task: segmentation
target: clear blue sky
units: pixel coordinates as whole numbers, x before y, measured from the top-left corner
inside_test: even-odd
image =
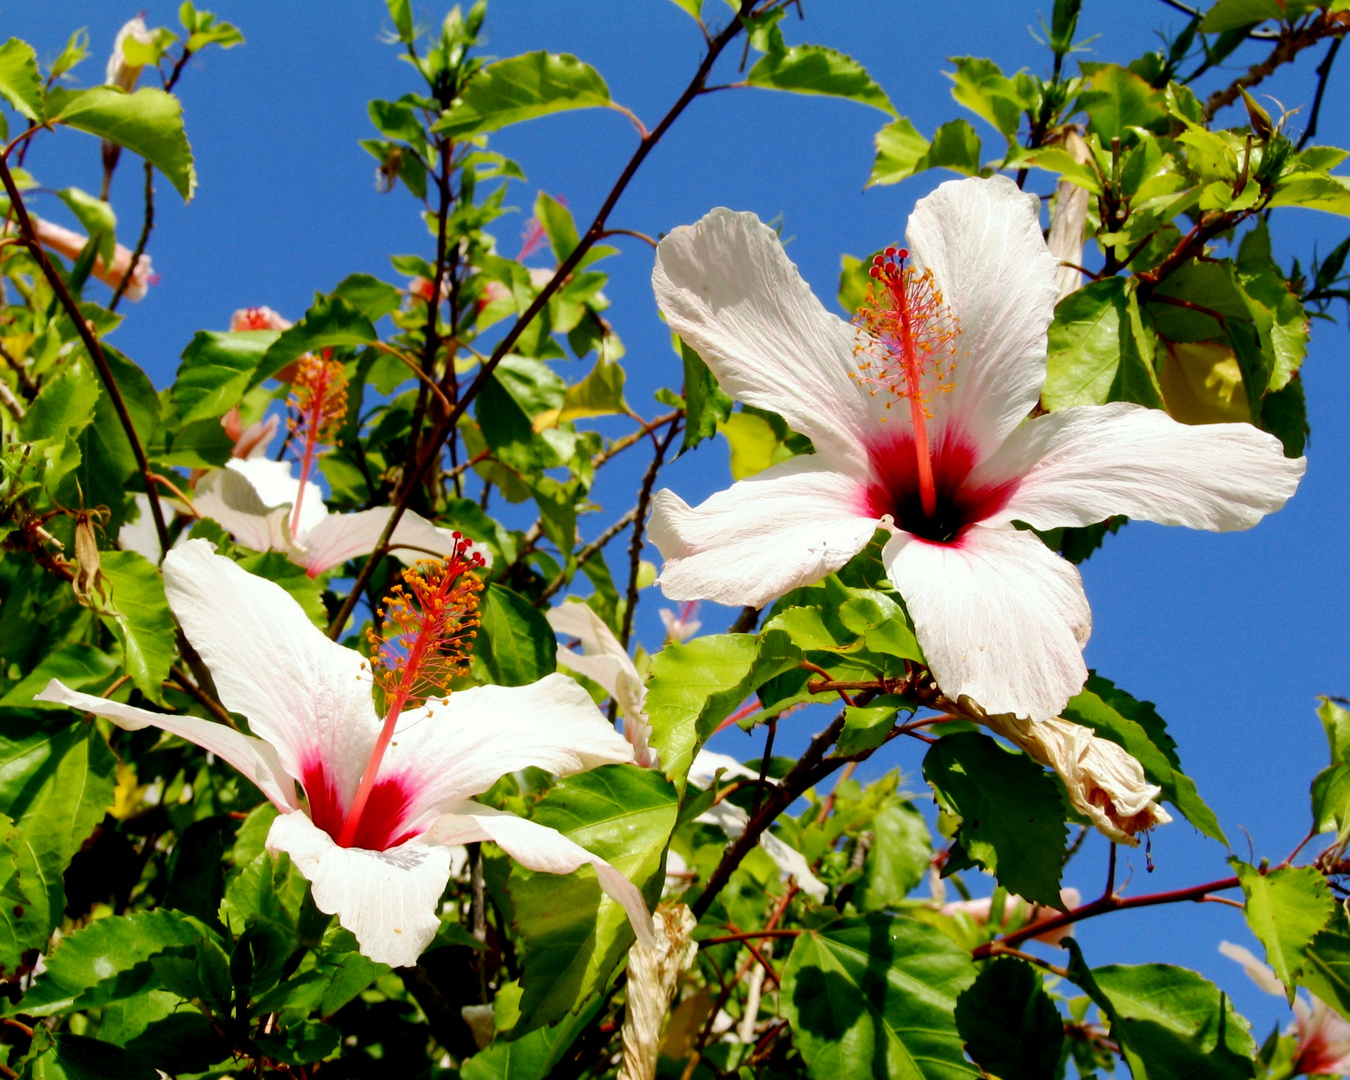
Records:
[[[1214,535],[1133,523],[1082,568],[1095,622],[1088,662],[1137,696],[1155,701],[1179,743],[1182,760],[1245,859],[1249,832],[1257,854],[1281,859],[1307,829],[1307,785],[1326,759],[1314,697],[1348,692],[1345,495],[1350,477],[1350,342],[1345,325],[1317,322],[1304,374],[1313,428],[1308,475],[1290,506],[1249,533]],[[186,208],[161,180],[157,230],[150,248],[161,281],[116,334],[115,342],[164,386],[196,329],[224,328],[234,308],[265,303],[297,319],[313,295],[355,271],[392,277],[387,254],[427,251],[428,238],[406,193],[376,194],[372,160],[356,143],[371,135],[365,101],[410,90],[412,74],[380,37],[389,25],[381,2],[334,4],[219,3],[218,12],[241,27],[249,43],[226,53],[214,48],[190,64],[179,86],[201,181],[197,199]],[[834,301],[840,253],[864,254],[900,237],[912,204],[945,175],[863,192],[881,112],[844,102],[740,89],[701,100],[685,114],[627,192],[610,224],[654,234],[696,219],[716,204],[782,218],[790,253],[819,294]],[[1030,35],[1045,4],[963,0],[941,4],[805,0],[806,21],[785,20],[786,38],[831,45],[860,59],[922,132],[960,114],[941,72],[949,55],[991,56],[1008,71],[1045,69],[1047,54]],[[488,16],[488,52],[502,56],[540,48],[574,53],[602,71],[615,98],[653,124],[678,94],[701,57],[702,39],[693,23],[669,0],[493,0]],[[619,114],[595,111],[539,120],[504,133],[493,145],[520,161],[529,179],[508,201],[526,211],[496,229],[511,254],[536,189],[565,196],[581,221],[594,212],[634,146],[634,132]],[[1282,1009],[1214,951],[1220,937],[1251,943],[1237,911],[1207,904],[1112,916],[1079,928],[1090,964],[1163,960],[1191,966],[1221,981],[1263,1038]],[[655,388],[681,382],[649,286],[651,250],[634,242],[610,264],[612,319],[627,345],[631,404],[651,415]],[[28,39],[49,60],[76,26],[88,26],[95,54],[77,74],[97,83],[114,33],[136,4],[10,0],[0,16],[0,31]],[[1225,875],[1225,852],[1180,822],[1155,834],[1152,875],[1138,853],[1125,860],[1132,893],[1178,887]],[[1099,34],[1086,58],[1126,61],[1156,43],[1155,29],[1180,26],[1183,17],[1160,3],[1086,0],[1081,38]],[[43,183],[99,189],[98,142],[67,132],[38,139],[27,163]],[[1328,250],[1350,231],[1350,220],[1286,209],[1276,219],[1277,258]],[[692,503],[729,482],[724,444],[712,443],[666,470],[664,480]],[[1350,147],[1350,70],[1344,63],[1331,80],[1318,141]],[[126,157],[112,194],[128,245],[140,220],[139,167]],[[1291,107],[1309,102],[1318,50],[1264,88]],[[1106,843],[1094,836],[1065,879],[1091,897],[1101,890]],[[616,514],[630,505],[637,460],[601,484],[596,498]],[[899,765],[918,788],[919,743],[898,746],[870,774]],[[823,718],[797,713],[784,727],[780,748],[798,750]],[[659,643],[658,596],[648,592],[638,630],[649,644]],[[176,24],[176,3],[152,0],[146,21]],[[718,748],[749,757],[758,743],[731,731]],[[417,3],[419,19],[439,21],[444,9]],[[1238,59],[1251,63],[1264,50],[1249,45]],[[998,136],[975,120],[992,152]],[[712,629],[724,617],[704,610]]]

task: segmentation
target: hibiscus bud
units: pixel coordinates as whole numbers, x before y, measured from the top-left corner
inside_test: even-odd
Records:
[[[130,63],[125,48],[127,41],[146,47],[152,46],[154,41],[145,24],[142,13],[125,23],[114,39],[112,51],[107,64],[105,80],[106,85],[118,87],[129,94],[135,89],[144,65]]]
[[[1000,930],[1005,929],[1015,917],[1023,927],[1033,927],[1037,924],[1057,917],[1061,912],[1044,905],[1030,904],[1021,897],[1010,895],[1005,900]],[[940,914],[949,916],[964,915],[981,925],[986,925],[990,920],[992,909],[992,896],[943,904],[939,909]],[[1071,923],[1034,936],[1033,940],[1057,946],[1067,937],[1073,936],[1075,925]],[[1081,895],[1076,888],[1064,888],[1060,894],[1061,903],[1065,909],[1073,909],[1081,903]]]
[[[660,908],[653,914],[657,937],[654,945],[635,944],[629,949],[627,975],[627,1004],[622,1032],[623,1058],[617,1080],[651,1080],[655,1077],[660,1037],[664,1019],[676,992],[680,976],[693,962],[699,946],[690,938],[698,922],[686,905],[677,904]]]
[[[145,253],[139,257],[133,269],[131,265],[132,251],[117,243],[111,268],[104,263],[102,256],[97,256],[92,271],[95,278],[116,289],[130,272],[130,278],[123,295],[129,300],[139,302],[147,293],[148,285],[155,282],[150,257]],[[44,246],[68,259],[74,260],[79,256],[88,242],[88,237],[43,219],[32,217],[36,239]]]
[[[266,330],[283,331],[292,327],[293,323],[285,318],[269,307],[264,306],[236,310],[232,315],[229,328],[231,332]]]

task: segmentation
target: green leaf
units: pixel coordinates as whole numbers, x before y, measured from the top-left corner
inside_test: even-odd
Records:
[[[1041,978],[1028,962],[1004,956],[991,962],[957,1001],[955,1019],[969,1055],[987,1072],[1005,1080],[1056,1080],[1065,1036],[1062,1018],[1044,988]]]
[[[372,323],[384,316],[398,310],[402,303],[403,294],[394,286],[371,275],[358,273],[349,275],[334,288],[331,295],[345,301],[366,316]]]
[[[701,12],[703,0],[673,0],[671,1],[696,20],[701,21]]]
[[[66,707],[55,702],[33,701],[33,695],[45,690],[51,679],[58,679],[71,689],[81,689],[109,681],[120,665],[114,658],[94,647],[81,642],[68,642],[47,655],[38,665],[0,699],[0,707],[21,707],[39,709],[57,709]]]
[[[1289,11],[1290,5],[1280,0],[1219,0],[1207,11],[1199,27],[1201,33],[1217,33],[1245,28],[1269,19],[1281,20],[1293,17],[1293,13]]]
[[[325,348],[375,343],[378,338],[370,319],[355,306],[342,298],[319,296],[301,321],[281,333],[267,349],[247,383],[249,389],[271,377],[304,354]]]
[[[47,120],[62,123],[109,140],[138,154],[159,169],[186,201],[191,199],[197,184],[192,153],[183,128],[180,101],[161,89],[143,88],[129,95],[106,85],[78,91],[55,86],[47,93]]]
[[[927,1080],[964,1080],[980,1075],[965,1059],[954,1017],[958,995],[975,981],[975,966],[968,953],[939,931],[914,919],[873,914],[836,920],[819,929],[806,929],[797,939],[785,967],[780,1005],[792,1028],[793,1040],[815,1080],[851,1080],[869,1077],[912,1077]]]
[[[163,704],[161,683],[167,678],[175,652],[175,625],[166,600],[162,578],[157,568],[143,556],[131,551],[110,551],[101,553],[101,568],[110,585],[106,618],[123,647],[125,669],[138,689],[153,701]]]
[[[962,732],[941,737],[929,750],[923,762],[923,776],[934,789],[940,806],[961,818],[959,840],[965,853],[985,866],[1009,892],[1051,907],[1060,908],[1060,879],[1067,831],[1060,794],[1053,780],[1026,755],[1005,750],[989,736],[974,732]]]
[[[458,101],[445,112],[433,127],[433,131],[458,140],[563,110],[609,105],[610,99],[608,88],[599,73],[573,56],[538,51],[502,60],[488,65],[469,81]]]
[[[45,950],[52,929],[61,922],[65,901],[62,874],[112,804],[115,761],[97,727],[82,720],[63,726],[53,714],[35,712],[0,715],[0,803],[14,822],[0,821],[0,834],[7,877],[0,885],[0,971],[9,974],[19,968],[28,950]]]
[[[112,265],[115,253],[116,216],[110,204],[100,199],[95,198],[78,188],[70,187],[55,192],[74,214],[89,237],[99,239],[98,253],[105,265]]]
[[[1326,926],[1313,937],[1306,950],[1303,970],[1296,980],[1320,1000],[1331,1006],[1343,1017],[1350,1020],[1350,923],[1342,905],[1337,904]]]
[[[252,331],[232,332],[198,331],[184,351],[171,393],[178,411],[180,423],[185,426],[199,420],[222,416],[237,404],[249,386],[255,371],[268,350],[281,335],[276,331]]]
[[[781,51],[771,51],[759,59],[751,69],[746,79],[747,85],[800,93],[844,97],[879,109],[893,116],[898,115],[885,92],[871,77],[863,66],[849,56],[827,47],[804,44],[789,47]]]
[[[722,391],[711,371],[695,351],[680,339],[675,338],[683,366],[685,406],[685,425],[681,453],[692,449],[714,435],[731,414],[733,399]]]
[[[699,746],[708,739],[719,724],[732,714],[748,695],[775,676],[798,665],[801,653],[782,632],[769,632],[763,640],[747,634],[712,635],[668,646],[653,657],[647,689],[646,707],[653,729],[651,744],[658,752],[666,775],[683,795],[688,769]]]
[[[1166,730],[1166,725],[1151,703],[1139,701],[1094,672],[1089,677],[1083,691],[1070,700],[1062,714],[1064,719],[1087,727],[1100,737],[1120,745],[1141,764],[1149,782],[1162,788],[1164,797],[1203,834],[1227,846],[1227,840],[1214,814],[1199,796],[1193,781],[1181,771],[1175,743]]]
[[[542,190],[537,196],[534,206],[534,214],[548,237],[556,259],[560,265],[575,249],[580,241],[571,213],[564,205]]]
[[[900,706],[909,704],[897,698],[888,703],[873,702],[866,706],[848,706],[845,710],[845,725],[838,742],[838,752],[846,756],[873,749],[882,744],[893,727]]]
[[[369,116],[375,127],[386,137],[407,143],[421,153],[426,143],[426,134],[414,111],[409,105],[375,99],[368,103]]]
[[[0,95],[18,112],[31,121],[36,121],[43,117],[44,107],[42,80],[35,54],[31,45],[17,38],[11,38],[0,49]]]
[[[593,870],[587,866],[565,877],[530,871],[514,864],[508,886],[526,953],[517,1034],[555,1021],[601,988],[635,939],[622,905],[602,894]],[[659,896],[663,850],[679,815],[676,789],[659,772],[630,765],[605,766],[561,780],[535,807],[530,820],[556,830],[614,866],[640,888],[647,890],[649,903]]]
[[[602,995],[594,995],[551,1027],[534,1029],[518,1038],[497,1038],[492,1045],[465,1061],[460,1070],[461,1080],[546,1080],[579,1035],[594,1021],[604,1004]],[[512,981],[499,988],[494,1000],[499,1032],[506,1035],[518,1019],[521,993],[520,986]],[[515,1018],[505,1027],[502,1022],[506,1012],[514,1012]]]
[[[719,429],[726,438],[730,449],[730,469],[733,479],[739,481],[761,472],[774,463],[773,457],[780,441],[772,426],[764,417],[748,412],[742,411],[729,414],[723,422],[719,424]]]
[[[1151,128],[1168,121],[1162,92],[1155,89],[1137,74],[1116,64],[1105,64],[1092,74],[1088,88],[1079,97],[1078,104],[1089,116],[1089,132],[1098,135],[1103,145],[1109,146],[1112,138],[1119,137],[1123,142],[1132,141],[1136,137],[1128,130],[1132,127]]]
[[[1111,1022],[1111,1036],[1118,1040],[1135,1080],[1247,1080],[1253,1076],[1255,1047],[1247,1021],[1235,1011],[1225,993],[1196,973],[1169,965],[1112,966],[1088,970],[1082,959],[1081,950],[1071,937],[1063,943],[1072,952],[1069,979],[1085,990]]]
[[[156,1080],[161,1075],[158,1070],[136,1055],[98,1039],[66,1033],[53,1035],[43,1026],[36,1031],[23,1076],[32,1080]]]
[[[931,142],[920,135],[908,119],[902,117],[882,128],[875,137],[876,155],[867,186],[897,183],[918,173],[933,168],[947,168],[966,176],[981,175],[981,140],[971,125],[963,119],[951,121],[938,128]]]
[[[1302,971],[1309,944],[1332,916],[1335,903],[1322,872],[1312,867],[1287,867],[1271,869],[1263,873],[1256,867],[1233,858],[1230,862],[1236,871],[1246,897],[1244,913],[1250,928],[1265,947],[1267,960],[1286,989],[1292,1005],[1295,980]]]
[[[99,919],[63,939],[48,958],[46,969],[23,997],[18,1009],[28,1015],[43,1017],[100,1006],[142,993],[156,983],[150,958],[177,947],[195,945],[205,929],[190,917],[168,909]]]
[[[1150,359],[1140,348],[1139,310],[1124,278],[1114,277],[1087,284],[1060,302],[1048,333],[1047,373],[1041,400],[1050,411],[1075,405],[1096,404],[1124,400],[1161,408],[1162,400]]]
[[[1006,77],[999,66],[992,60],[967,56],[949,58],[958,66],[955,73],[945,73],[954,83],[952,95],[955,100],[986,120],[1002,134],[1011,140],[1015,139],[1023,111],[1029,106],[1013,81]]]
[[[535,421],[535,427],[546,426],[591,417],[628,413],[630,409],[624,397],[625,373],[623,367],[616,362],[608,362],[601,356],[591,372],[581,381],[568,387],[564,395],[562,406],[550,424],[543,424],[544,415]]]
[[[476,636],[471,661],[474,678],[479,682],[507,686],[520,686],[535,682],[556,670],[556,637],[542,614],[528,600],[511,590],[491,582],[481,595],[481,623]]]
[[[907,801],[880,810],[870,823],[873,836],[863,869],[863,875],[855,890],[854,903],[860,910],[875,910],[898,905],[926,876],[932,856],[931,838],[923,816]]]

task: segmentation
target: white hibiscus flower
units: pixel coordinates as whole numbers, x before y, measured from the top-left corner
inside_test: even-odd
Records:
[[[565,874],[587,863],[595,868],[602,888],[624,906],[641,942],[654,944],[651,921],[640,893],[619,871],[554,830],[471,801],[504,775],[532,766],[563,776],[602,765],[633,762],[633,751],[572,679],[556,674],[525,687],[479,686],[411,709],[412,666],[389,696],[389,711],[382,719],[374,710],[370,665],[359,653],[330,641],[278,585],[250,575],[203,540],[191,540],[167,554],[163,567],[168,600],[188,640],[207,664],[225,708],[245,716],[254,736],[196,717],[150,712],[71,690],[55,679],[39,697],[100,715],[130,731],[150,725],[189,740],[236,767],[281,811],[268,832],[268,849],[287,853],[312,886],[315,904],[352,932],[369,958],[396,966],[412,964],[438,931],[439,900],[449,878],[453,845],[491,840],[522,864],[534,870]],[[435,595],[444,599],[469,560],[445,566]]]
[[[968,699],[987,713],[1051,719],[1086,680],[1082,654],[1092,622],[1078,571],[1013,521],[1043,529],[1089,525],[1115,515],[1212,530],[1245,529],[1282,506],[1296,488],[1306,462],[1284,458],[1276,438],[1244,423],[1186,427],[1162,412],[1124,403],[1066,409],[1029,419],[1046,375],[1046,334],[1056,299],[1056,263],[1041,235],[1038,200],[1002,177],[947,182],[917,204],[908,226],[909,251],[889,249],[875,269],[877,297],[858,328],[827,312],[789,261],[774,232],[750,214],[717,209],[694,226],[675,229],[659,246],[653,280],[657,299],[673,330],[702,356],[727,392],[743,403],[774,411],[813,442],[816,452],[767,469],[692,508],[670,490],[656,496],[649,535],[666,559],[659,579],[666,597],[758,606],[836,570],[865,546],[879,525],[892,533],[882,555],[890,579],[903,596],[934,677],[949,698]]]

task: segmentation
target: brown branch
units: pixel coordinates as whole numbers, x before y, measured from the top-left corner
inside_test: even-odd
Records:
[[[633,531],[629,549],[630,569],[624,614],[621,629],[620,642],[626,649],[630,639],[635,610],[638,600],[638,583],[646,520],[652,492],[660,469],[664,462],[665,456],[680,429],[679,422],[674,422],[669,426],[665,439],[658,444],[648,469],[643,479],[633,521]]]
[[[816,735],[791,771],[765,800],[761,810],[751,817],[742,833],[728,848],[708,881],[707,885],[692,907],[695,917],[700,918],[708,911],[716,897],[726,885],[737,868],[775,818],[802,794],[838,766],[825,759],[826,751],[838,738],[844,727],[845,717],[842,711],[824,731]]]
[[[237,731],[240,729],[228,712],[222,705],[202,689],[180,668],[175,665],[170,669],[175,685],[190,695],[219,721]]]
[[[1297,149],[1301,151],[1311,138],[1315,135],[1328,79],[1332,67],[1344,39],[1344,35],[1335,37],[1324,59],[1315,70],[1318,77],[1318,82],[1310,112],[1308,124],[1297,144]]]
[[[130,283],[140,260],[143,256],[155,221],[154,204],[153,167],[147,159],[144,163],[145,176],[144,195],[144,214],[142,228],[126,271],[117,285],[109,304],[109,311],[115,311]]]
[[[738,16],[712,41],[704,58],[689,84],[655,129],[641,141],[587,230],[571,253],[560,263],[554,275],[498,344],[473,381],[458,399],[454,409],[442,420],[420,457],[405,474],[401,490],[393,503],[393,511],[373,552],[359,572],[346,598],[329,627],[329,637],[336,639],[354,609],[403,514],[415,488],[440,454],[442,445],[496,368],[586,254],[605,232],[608,217],[640,167],[670,127],[703,88],[713,65],[724,49],[743,29],[742,17],[753,9],[753,0],[741,0]]]
[[[983,959],[993,955],[997,947],[1015,946],[1025,941],[1107,912],[1189,901],[1195,902],[1204,901],[1209,893],[1239,887],[1239,878],[1235,876],[1187,888],[1129,898],[1108,895],[1055,917],[1037,922],[1010,933],[996,940],[977,947],[971,951],[974,959]]]
[[[616,440],[607,447],[593,455],[591,460],[592,466],[597,468],[624,450],[632,446],[661,426],[679,419],[683,414],[683,410],[675,410],[647,422],[643,422],[638,430]]]
[[[136,431],[125,402],[97,338],[91,329],[66,285],[37,239],[34,227],[6,162],[0,157],[0,181],[8,194],[24,243],[41,269],[75,328],[98,372],[129,442],[146,487],[151,511],[162,552],[169,551],[170,540],[149,462]]]
[[[1218,111],[1237,100],[1243,90],[1256,85],[1271,75],[1281,66],[1294,60],[1298,53],[1328,37],[1345,34],[1346,26],[1335,16],[1328,18],[1326,12],[1321,12],[1317,17],[1300,27],[1287,29],[1282,33],[1271,52],[1263,62],[1250,66],[1248,71],[1226,87],[1212,93],[1206,101],[1202,111],[1203,121],[1209,122]]]

